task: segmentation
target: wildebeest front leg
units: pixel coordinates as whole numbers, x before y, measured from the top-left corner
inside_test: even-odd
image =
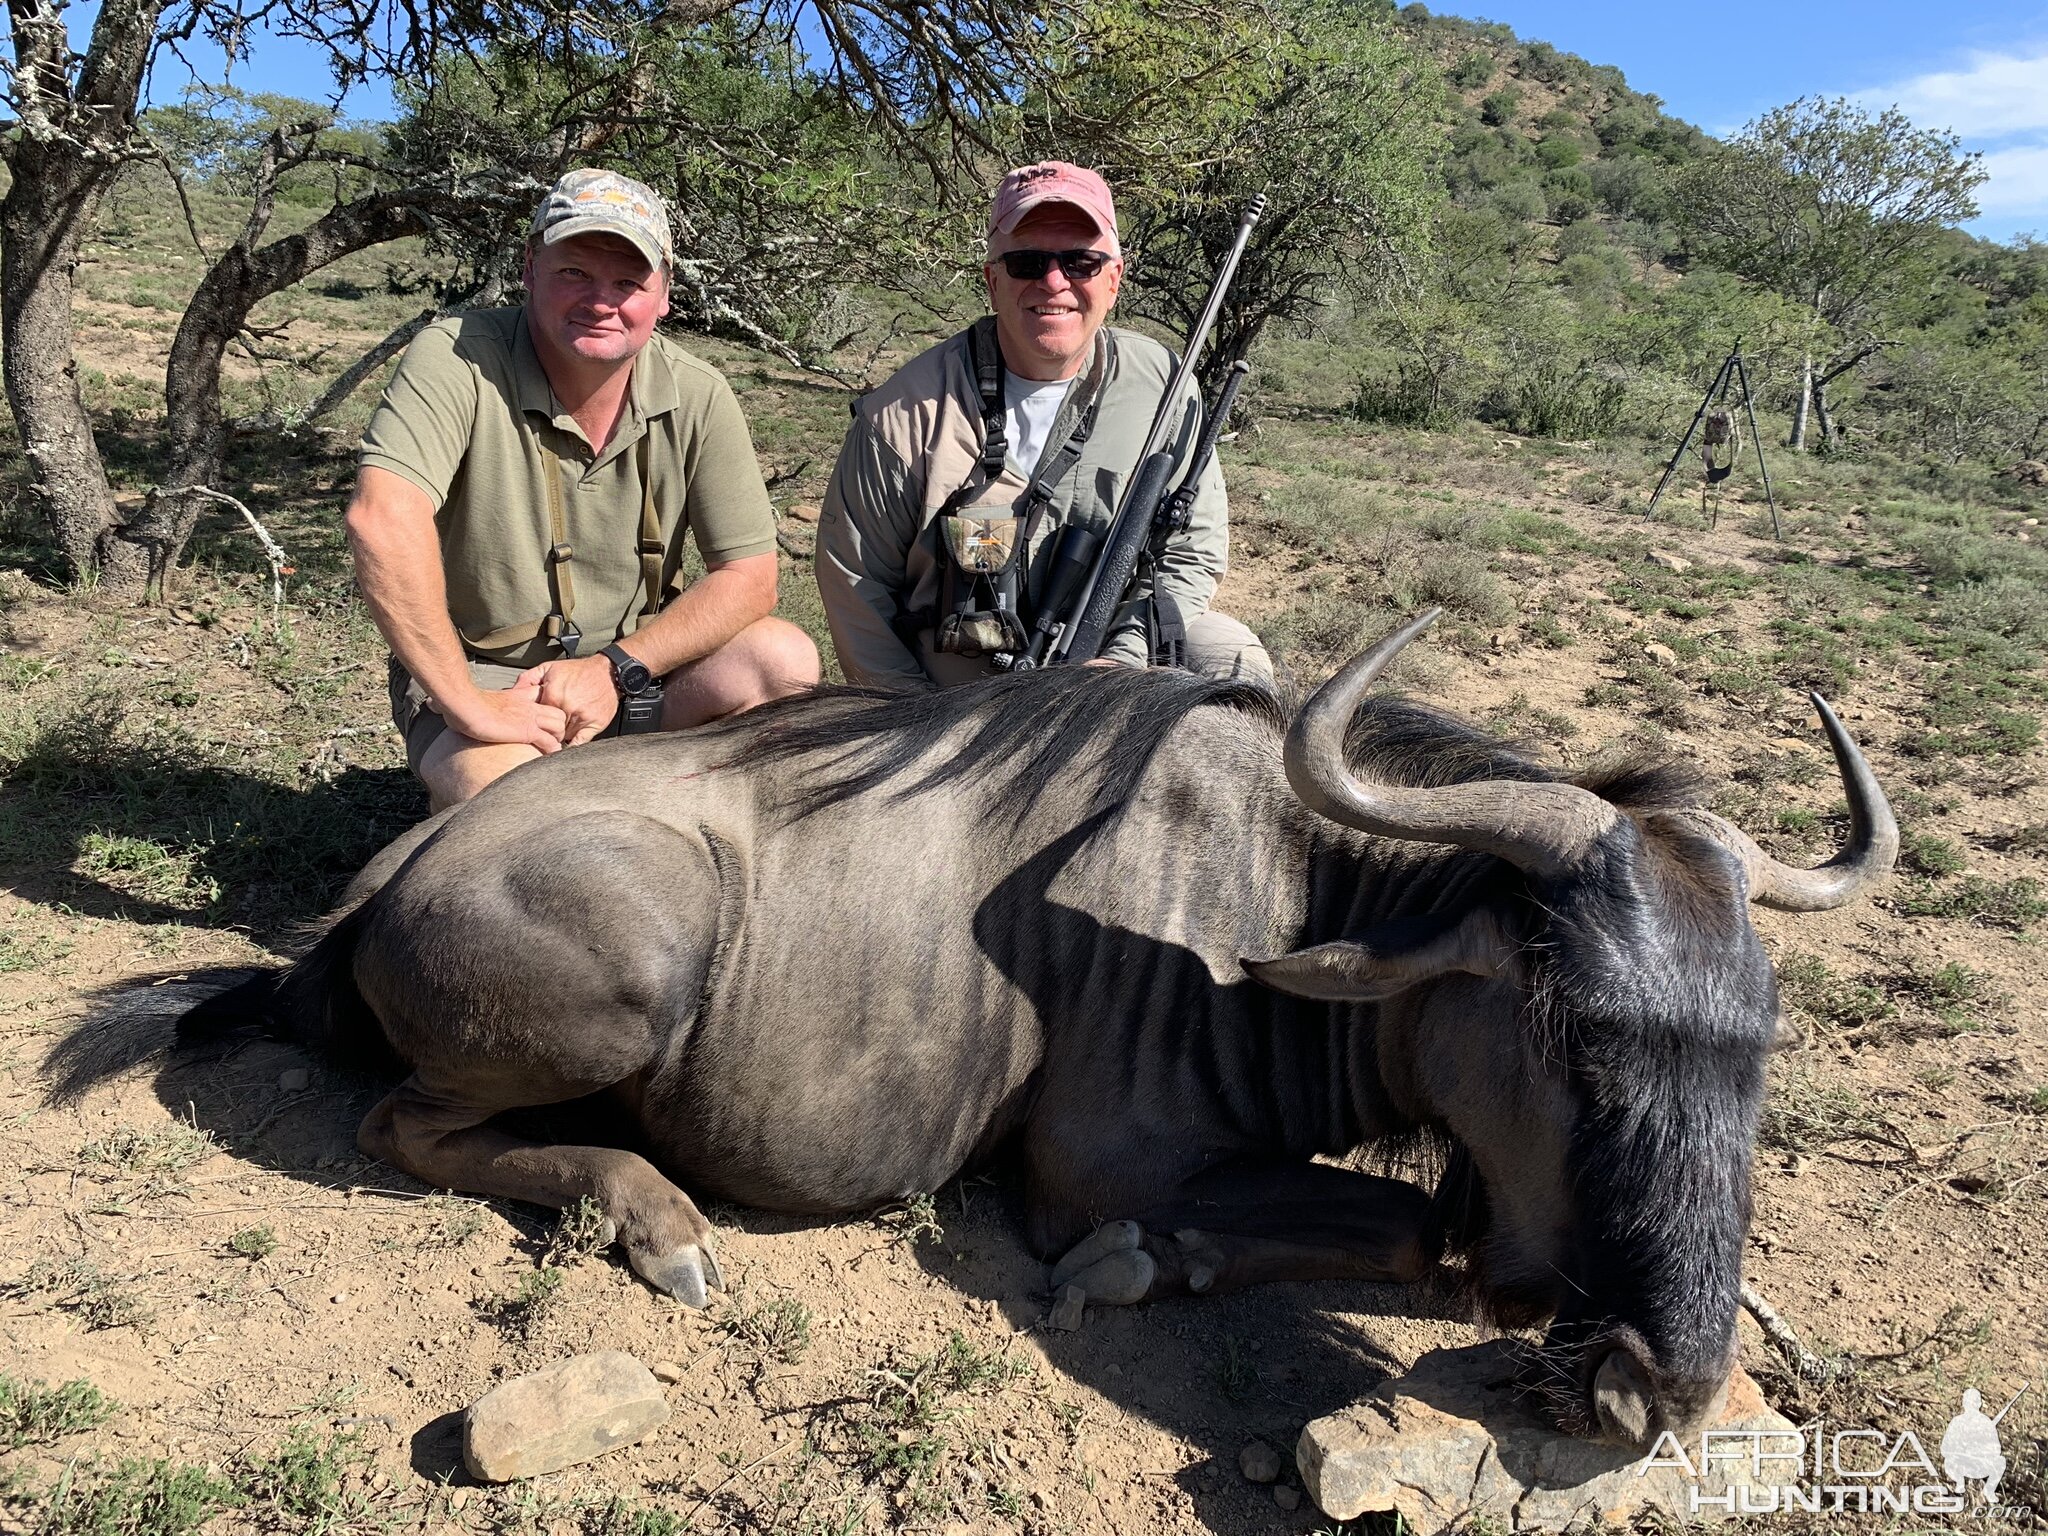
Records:
[[[1052,1270],[1053,1289],[1077,1283],[1094,1303],[1125,1304],[1179,1294],[1220,1294],[1269,1281],[1339,1279],[1410,1282],[1420,1279],[1432,1263],[1424,1238],[1429,1198],[1407,1182],[1320,1164],[1259,1162],[1226,1165],[1189,1180],[1172,1198],[1129,1219],[1105,1223],[1064,1255]]]
[[[599,1204],[635,1270],[652,1285],[694,1308],[706,1305],[708,1288],[724,1288],[710,1242],[711,1227],[689,1198],[641,1156],[614,1148],[529,1142],[482,1123],[507,1105],[485,1106],[434,1092],[416,1074],[380,1102],[363,1121],[357,1137],[362,1149],[432,1185],[561,1208],[588,1196]]]

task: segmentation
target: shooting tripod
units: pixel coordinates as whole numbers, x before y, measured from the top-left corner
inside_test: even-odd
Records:
[[[1730,410],[1718,408],[1738,379],[1741,386],[1741,398],[1771,514],[1774,537],[1783,537],[1753,407],[1751,387],[1738,340],[1708,388],[1685,435],[1671,459],[1649,503],[1645,516],[1653,516],[1661,497],[1704,422],[1709,426],[1703,449],[1707,464],[1701,494],[1705,511],[1706,487],[1728,477],[1740,448],[1740,434]],[[1718,501],[1711,520],[1718,521]],[[1715,449],[1722,450],[1717,464]]]

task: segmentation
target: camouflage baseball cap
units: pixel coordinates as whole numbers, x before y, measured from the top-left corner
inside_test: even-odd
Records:
[[[606,233],[625,238],[643,253],[653,267],[668,268],[674,263],[668,210],[661,197],[646,185],[618,173],[596,168],[580,168],[563,174],[533,214],[529,235],[547,245],[579,235]]]

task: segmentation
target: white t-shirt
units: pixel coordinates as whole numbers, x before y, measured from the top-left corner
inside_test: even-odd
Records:
[[[1005,428],[1009,439],[1011,456],[1028,475],[1035,469],[1060,408],[1074,380],[1041,381],[1023,378],[1004,368]]]

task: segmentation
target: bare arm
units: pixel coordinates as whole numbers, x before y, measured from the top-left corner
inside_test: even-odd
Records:
[[[562,746],[566,723],[560,708],[539,702],[533,683],[487,694],[471,681],[461,644],[448,615],[445,575],[430,498],[407,478],[368,464],[359,470],[355,493],[344,519],[360,589],[379,629],[396,658],[419,683],[454,728],[477,741],[527,744],[546,754]]]
[[[679,594],[653,619],[617,644],[660,677],[718,650],[749,626],[772,613],[777,600],[777,561],[774,551],[730,561],[707,562],[706,574]],[[548,662],[526,674],[540,681],[540,699],[563,710],[569,724],[565,744],[576,745],[605,729],[618,707],[609,661],[600,654],[569,661]]]

